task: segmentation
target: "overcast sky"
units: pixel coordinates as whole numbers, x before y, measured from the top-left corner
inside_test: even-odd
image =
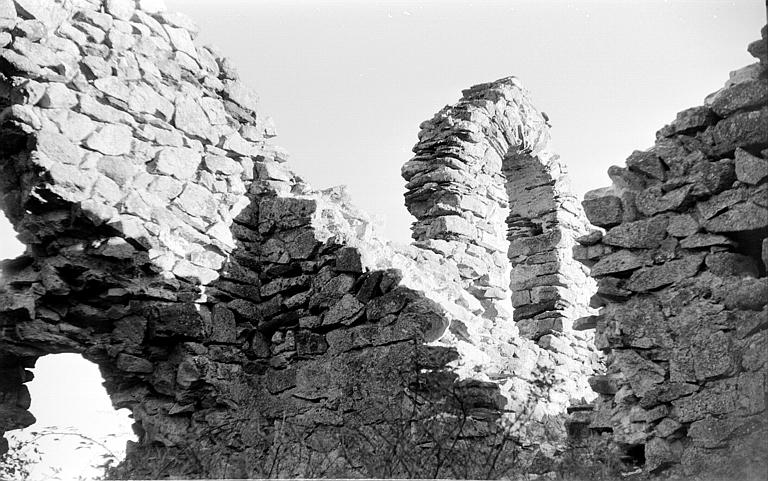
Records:
[[[399,175],[400,166],[409,159],[421,123],[445,105],[457,101],[463,88],[512,75],[519,77],[531,92],[536,105],[550,116],[555,147],[569,167],[577,194],[610,184],[605,172],[611,164],[622,164],[631,151],[652,146],[655,131],[673,119],[677,111],[701,104],[705,96],[721,87],[731,71],[753,62],[745,46],[757,38],[766,18],[764,0],[508,1],[436,1],[429,2],[345,1],[166,0],[170,9],[187,13],[200,24],[202,38],[233,59],[243,79],[262,96],[262,111],[273,116],[279,132],[277,143],[292,152],[292,167],[317,188],[347,183],[356,203],[372,214],[387,219],[385,232],[391,239],[407,242],[411,219],[403,205],[403,182]],[[56,403],[40,404],[62,388],[49,383],[77,370],[71,366],[57,372],[52,362],[49,370],[38,369],[36,380],[47,385],[34,388],[32,412],[46,419],[45,409],[52,409],[61,424],[70,424],[56,408]],[[20,251],[8,223],[0,215],[0,258],[16,256]],[[107,397],[94,380],[92,397]],[[98,422],[107,431],[110,423]]]

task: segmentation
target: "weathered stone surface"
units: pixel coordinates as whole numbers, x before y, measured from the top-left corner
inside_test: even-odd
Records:
[[[752,155],[743,149],[737,148],[735,154],[735,173],[738,180],[749,184],[756,185],[766,178],[768,178],[768,160]]]
[[[77,146],[67,138],[60,134],[54,132],[46,131],[38,136],[36,140],[36,149],[39,154],[45,157],[46,162],[59,162],[72,165],[78,165],[82,159],[83,154]]]
[[[661,187],[655,186],[644,190],[638,194],[635,201],[638,210],[643,214],[647,216],[652,216],[661,212],[679,210],[685,206],[691,199],[692,186],[685,186],[663,194]]]
[[[179,147],[168,147],[159,151],[155,160],[155,169],[160,173],[172,176],[181,180],[185,180],[194,178],[202,159],[200,153],[189,148]]]
[[[208,118],[203,109],[192,97],[180,96],[175,103],[175,112],[173,120],[174,125],[179,129],[191,135],[206,139],[210,138],[213,134]]]
[[[635,150],[626,160],[626,164],[630,169],[662,181],[665,180],[667,170],[657,155],[652,151],[648,151],[644,152]]]
[[[602,395],[593,415],[592,429],[610,429],[618,445],[645,444],[645,470],[651,473],[666,470],[704,479],[762,479],[766,470],[764,443],[756,440],[768,430],[766,419],[745,421],[746,417],[765,410],[766,348],[765,319],[768,290],[764,267],[768,262],[768,208],[764,188],[768,170],[765,158],[768,132],[765,63],[760,63],[734,73],[724,88],[704,101],[708,105],[682,111],[673,123],[658,131],[656,144],[645,152],[636,152],[627,163],[629,168],[612,167],[609,171],[615,189],[621,189],[625,216],[596,243],[573,251],[575,256],[593,267],[593,274],[602,275],[594,305],[602,307],[599,318],[585,325],[595,328],[595,345],[611,353],[607,360],[610,379],[625,379],[630,384],[617,389],[595,376],[590,383]],[[664,224],[668,238],[653,223]]]
[[[105,125],[85,139],[85,146],[106,155],[122,155],[130,152],[133,138],[130,127],[123,125]]]
[[[768,227],[768,209],[750,202],[733,205],[733,206],[723,213],[707,221],[704,226],[708,231],[717,233],[724,232],[734,232],[749,231]]]
[[[586,216],[592,224],[603,227],[611,227],[620,223],[623,218],[623,204],[619,197],[610,195],[582,201],[582,203]]]
[[[666,229],[669,222],[668,218],[664,216],[659,216],[648,219],[645,219],[622,224],[609,230],[605,235],[603,239],[604,244],[628,248],[654,248],[660,245],[666,234]]]
[[[756,79],[749,81],[743,82],[721,90],[711,99],[710,108],[721,117],[727,117],[738,110],[752,108],[768,103],[768,85],[762,80]]]
[[[593,266],[590,272],[592,276],[599,276],[621,272],[631,271],[643,266],[644,262],[642,258],[626,250],[622,250],[604,257]]]
[[[366,215],[353,207],[341,189],[316,192],[285,166],[286,154],[266,141],[273,135],[228,61],[193,41],[198,29],[184,16],[164,13],[156,1],[57,2],[46,10],[29,0],[14,3],[22,17],[47,16],[48,34],[25,24],[13,29],[14,50],[2,53],[1,78],[16,77],[0,94],[14,118],[31,127],[29,141],[0,162],[4,206],[30,250],[3,273],[0,314],[5,327],[0,334],[0,362],[17,367],[46,352],[85,352],[111,377],[107,386],[116,405],[129,407],[142,434],[119,471],[131,477],[185,477],[302,477],[330,458],[343,476],[366,477],[370,462],[404,467],[391,476],[489,476],[485,465],[468,472],[466,459],[485,459],[507,432],[517,440],[497,458],[521,467],[563,439],[560,418],[570,398],[590,397],[588,378],[603,395],[592,427],[612,431],[619,442],[646,450],[646,469],[657,470],[678,462],[689,468],[706,444],[732,455],[748,437],[740,431],[714,438],[699,420],[757,416],[765,410],[765,326],[765,281],[761,265],[751,271],[744,256],[755,259],[764,229],[715,230],[740,224],[741,205],[765,206],[753,168],[730,157],[764,150],[760,106],[741,107],[720,121],[705,107],[682,112],[651,150],[631,156],[628,169],[614,167],[603,225],[612,229],[604,236],[592,234],[573,195],[568,193],[563,165],[550,151],[547,117],[533,107],[518,79],[508,78],[466,89],[461,100],[422,125],[414,157],[404,168],[407,207],[416,217],[413,247],[397,248],[376,237]],[[586,304],[595,284],[570,256],[578,239],[596,274],[603,310],[598,317]],[[30,424],[28,413],[0,397],[1,429]],[[399,465],[389,462],[390,445],[375,440],[407,425]],[[602,375],[590,332],[573,333],[572,326],[597,329],[597,346],[610,352],[611,374]],[[20,104],[19,75],[35,78],[35,107]],[[438,471],[424,433],[438,446],[452,446],[438,456],[447,471]],[[34,168],[18,160],[37,143]],[[353,436],[362,429],[373,435],[371,444]],[[264,473],[277,449],[280,467]],[[203,465],[192,474],[174,466]],[[156,466],[156,459],[174,459],[174,465]],[[734,91],[731,99],[754,97]]]
[[[131,0],[105,0],[105,11],[117,19],[124,20],[130,20],[135,10],[135,1]]]
[[[708,255],[705,262],[707,267],[713,274],[723,277],[731,276],[746,277],[758,277],[759,273],[758,267],[754,259],[740,254],[725,252],[716,252]]]
[[[682,215],[670,216],[667,231],[670,235],[677,237],[686,237],[695,234],[699,229],[699,223],[694,217],[689,214],[680,214]]]

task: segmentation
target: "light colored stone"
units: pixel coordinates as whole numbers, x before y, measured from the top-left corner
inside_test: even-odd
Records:
[[[45,93],[40,100],[38,105],[45,108],[61,108],[68,109],[78,105],[78,98],[75,92],[66,87],[64,84],[58,83],[50,83],[47,87]]]
[[[123,155],[130,152],[133,138],[131,128],[124,125],[105,125],[86,139],[84,143],[88,148],[102,153],[106,155]]]
[[[197,58],[197,51],[188,31],[181,28],[176,28],[166,24],[167,25],[163,25],[173,47],[177,50],[185,53],[196,60]]]
[[[51,161],[59,162],[72,165],[78,165],[82,158],[84,152],[63,135],[46,130],[44,130],[37,136],[36,143],[36,150],[41,154]]]
[[[189,134],[205,139],[211,138],[211,126],[205,113],[198,103],[193,98],[182,96],[176,100],[175,106],[174,125],[181,130]]]
[[[166,8],[164,0],[138,0],[138,8],[148,13],[154,13],[165,12]]]
[[[218,203],[211,192],[204,188],[192,183],[187,183],[182,192],[174,202],[186,212],[193,216],[198,216],[207,220],[211,220],[216,218],[218,210]]]
[[[246,109],[254,112],[258,110],[258,97],[251,89],[241,82],[236,80],[233,80],[225,82],[225,95],[231,100],[240,106]]]
[[[189,148],[179,147],[168,147],[160,150],[157,155],[155,165],[156,170],[161,173],[173,176],[178,179],[185,180],[190,179],[194,177],[201,162],[201,155],[197,152]]]
[[[179,260],[175,265],[173,269],[174,274],[180,277],[195,280],[203,284],[209,284],[219,277],[218,273],[214,270],[194,265],[190,262],[185,260]]]
[[[121,20],[130,20],[134,13],[136,4],[135,0],[105,0],[104,6],[107,12],[114,17]]]

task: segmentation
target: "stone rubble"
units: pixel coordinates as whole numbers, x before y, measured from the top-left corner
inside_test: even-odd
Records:
[[[750,45],[749,50],[759,61],[733,73],[725,87],[707,97],[702,106],[680,112],[675,120],[657,133],[655,146],[632,154],[624,166],[609,169],[614,186],[587,194],[583,206],[591,224],[604,228],[580,239],[573,256],[588,265],[599,286],[591,304],[601,309],[595,319],[580,326],[595,330],[595,345],[606,353],[607,373],[589,380],[599,395],[593,416],[571,420],[596,432],[612,432],[613,440],[650,473],[662,476],[681,475],[689,479],[765,479],[768,473],[768,422],[766,407],[768,368],[768,237],[768,77],[767,28],[762,29],[762,39]]]

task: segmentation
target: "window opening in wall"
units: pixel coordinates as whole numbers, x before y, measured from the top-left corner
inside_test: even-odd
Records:
[[[114,465],[124,460],[126,441],[136,440],[131,428],[133,422],[127,409],[115,410],[102,384],[103,380],[97,366],[77,354],[57,354],[41,357],[32,371],[35,377],[27,385],[32,399],[30,410],[37,422],[25,429],[6,433],[11,449],[5,463],[16,463],[17,471],[14,478],[32,481],[53,480],[86,480],[103,479],[105,465]],[[5,474],[0,467],[0,479]]]

